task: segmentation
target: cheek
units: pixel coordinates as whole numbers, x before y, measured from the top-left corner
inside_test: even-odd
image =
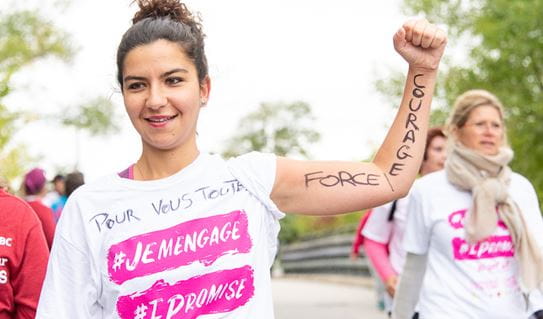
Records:
[[[464,128],[459,130],[458,139],[463,145],[467,146],[471,146],[474,142],[475,137],[473,133],[468,129],[466,128]]]

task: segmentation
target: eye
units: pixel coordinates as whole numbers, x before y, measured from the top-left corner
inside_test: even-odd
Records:
[[[183,78],[179,77],[169,77],[165,80],[168,85],[175,85],[180,83],[183,82]]]
[[[502,127],[501,123],[494,122],[493,124],[492,122],[492,127],[497,130],[503,129],[502,128]]]
[[[132,82],[127,85],[127,89],[131,91],[137,91],[142,89],[143,87],[144,89],[144,83],[142,82]]]

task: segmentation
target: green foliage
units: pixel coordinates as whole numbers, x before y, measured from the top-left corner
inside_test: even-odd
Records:
[[[61,120],[64,125],[87,130],[92,136],[105,135],[111,133],[118,132],[119,128],[117,124],[112,121],[116,118],[112,115],[114,113],[114,109],[110,100],[103,97],[98,97],[75,109],[68,109],[62,113]]]
[[[0,99],[6,96],[10,92],[9,82],[13,74],[25,66],[40,58],[48,56],[54,56],[66,60],[72,56],[73,52],[71,48],[67,45],[68,36],[64,33],[54,27],[52,23],[42,18],[35,11],[21,11],[5,15],[0,15],[0,58]]]
[[[309,144],[317,142],[320,138],[320,134],[312,128],[314,119],[312,114],[310,105],[304,102],[296,102],[290,103],[276,102],[274,103],[262,103],[257,111],[251,113],[240,120],[238,133],[228,141],[223,156],[230,157],[253,151],[271,152],[281,156],[299,156],[307,158],[308,154],[306,148]]]
[[[29,158],[23,145],[13,145],[9,144],[17,130],[30,119],[35,120],[42,119],[55,121],[60,118],[63,124],[87,130],[93,135],[105,134],[118,131],[118,127],[112,122],[114,118],[110,101],[102,97],[95,98],[77,108],[62,111],[52,116],[48,117],[38,113],[30,114],[10,109],[8,105],[2,104],[3,100],[13,89],[10,84],[12,76],[23,68],[43,58],[52,57],[68,62],[74,56],[74,49],[69,45],[70,41],[68,34],[56,28],[52,22],[42,17],[35,11],[27,10],[0,14],[0,171],[0,175],[9,181],[20,175],[28,164]],[[61,0],[58,5],[67,6],[69,0]]]
[[[57,29],[48,21],[40,17],[35,11],[22,11],[0,15],[0,138],[0,175],[9,181],[22,174],[25,166],[29,159],[24,146],[19,145],[9,148],[9,143],[16,131],[25,121],[25,114],[19,111],[12,111],[1,101],[11,92],[10,81],[13,75],[22,68],[41,58],[52,56],[60,59],[67,60],[72,56],[73,51],[67,44],[67,35]]]
[[[304,216],[288,214],[281,221],[281,231],[279,235],[279,239],[282,244],[286,244],[294,242],[301,239],[307,239],[331,234],[341,232],[345,232],[354,233],[362,215],[361,211],[349,214],[330,216],[319,217],[317,216]]]
[[[442,69],[437,93],[438,101],[443,101],[446,106],[440,113],[442,119],[457,96],[466,90],[478,88],[485,89],[497,95],[506,107],[509,140],[516,155],[512,165],[513,169],[526,176],[534,184],[541,203],[543,203],[543,144],[541,140],[543,136],[543,90],[543,20],[540,15],[543,10],[543,0],[510,1],[504,0],[404,0],[405,9],[409,15],[422,13],[431,21],[445,23],[448,27],[450,39],[449,46],[464,41],[468,59],[460,64],[449,63]],[[459,48],[449,47],[448,52]],[[381,83],[381,88],[387,86]]]

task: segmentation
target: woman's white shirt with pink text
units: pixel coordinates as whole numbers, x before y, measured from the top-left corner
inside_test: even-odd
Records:
[[[189,166],[168,178],[154,181],[134,181],[113,175],[83,186],[73,194],[64,209],[56,234],[38,311],[38,318],[121,318],[125,319],[216,318],[273,318],[270,271],[277,247],[278,221],[283,215],[269,198],[275,179],[276,157],[270,154],[251,153],[226,161],[217,156],[202,154]]]
[[[418,305],[420,319],[435,318],[445,319],[470,318],[515,319],[528,317],[534,310],[542,308],[541,296],[538,292],[531,297],[530,309],[526,310],[526,303],[519,286],[518,266],[515,257],[515,251],[509,231],[503,222],[499,221],[495,231],[490,237],[475,244],[468,243],[465,238],[464,223],[466,212],[472,204],[471,193],[460,190],[448,182],[445,171],[443,170],[418,179],[415,183],[409,195],[409,212],[404,241],[405,251],[416,254],[428,254],[428,262]],[[537,238],[539,246],[543,249],[543,223],[535,190],[529,181],[521,175],[512,173],[509,193],[520,208],[531,232]]]

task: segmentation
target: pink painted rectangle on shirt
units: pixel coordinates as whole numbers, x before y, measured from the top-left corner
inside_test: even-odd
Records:
[[[236,254],[249,252],[252,245],[248,230],[248,220],[245,211],[238,210],[226,214],[196,219],[162,230],[135,236],[119,243],[111,246],[108,252],[108,270],[110,279],[119,285],[130,279],[181,267],[198,261],[208,266],[220,257],[227,254]]]
[[[456,237],[452,241],[453,252],[455,260],[472,260],[493,258],[500,257],[510,257],[514,256],[514,246],[510,235],[503,236],[491,236],[475,244],[470,244],[464,239]]]
[[[123,319],[155,319],[160,318],[167,319],[196,318],[201,315],[230,312],[246,304],[254,296],[254,275],[253,270],[249,265],[239,268],[219,271],[195,277],[169,285],[162,280],[158,281],[149,289],[126,296],[121,296],[117,302],[117,309],[119,316]]]

